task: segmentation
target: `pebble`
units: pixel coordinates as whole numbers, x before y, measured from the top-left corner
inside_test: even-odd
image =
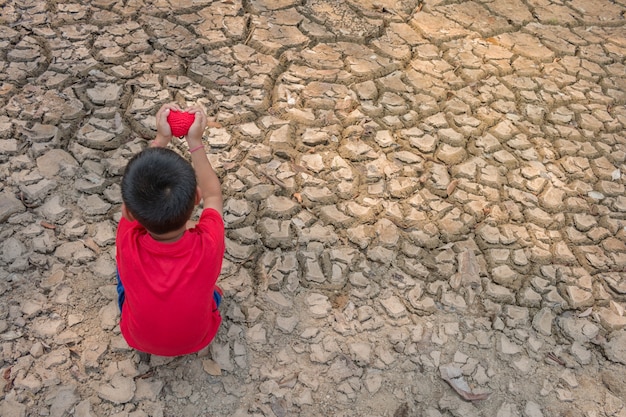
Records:
[[[10,399],[4,399],[0,404],[0,410],[3,417],[26,417],[26,413],[27,409],[26,406],[14,400]]]
[[[223,344],[214,342],[209,345],[209,347],[213,361],[218,365],[220,369],[226,371],[231,372],[234,370],[234,366],[231,360],[230,348],[228,344]]]
[[[523,416],[526,417],[543,417],[543,413],[539,404],[538,404],[533,401],[527,401],[524,408],[523,412]]]
[[[503,334],[499,336],[499,340],[498,347],[500,352],[506,355],[514,355],[521,352],[522,348],[518,345],[510,340],[510,339]]]
[[[317,293],[310,293],[306,298],[306,302],[309,307],[309,311],[314,318],[322,318],[327,316],[330,311],[332,307],[328,299],[325,295]]]
[[[298,324],[299,320],[297,316],[291,316],[287,317],[279,316],[276,320],[276,324],[277,328],[284,332],[288,334],[292,332]]]
[[[33,321],[32,329],[35,334],[42,338],[51,337],[57,335],[65,326],[65,321],[61,318],[47,319],[43,317],[39,317]]]
[[[371,361],[372,349],[369,343],[359,342],[354,343],[350,344],[350,351],[352,355],[353,359],[358,364],[363,366],[369,364]]]
[[[292,301],[288,299],[282,294],[276,291],[270,291],[266,293],[266,298],[269,304],[277,308],[282,310],[286,310],[290,309],[293,305]]]
[[[397,318],[406,315],[406,309],[398,297],[392,296],[381,300],[381,303],[387,313],[393,318]]]
[[[118,325],[119,318],[119,307],[116,300],[109,303],[105,306],[101,308],[99,312],[100,322],[100,326],[105,330],[110,330],[114,328]]]
[[[626,365],[626,330],[621,330],[610,334],[608,342],[604,346],[604,350],[605,354],[609,360]]]
[[[107,349],[106,345],[94,339],[87,339],[84,343],[83,351],[81,357],[81,362],[85,368],[90,369],[88,368],[99,369],[100,367],[100,361]]]
[[[78,417],[95,417],[92,411],[90,400],[86,399],[81,401],[76,405],[75,410],[75,416]]]
[[[136,385],[132,378],[122,376],[121,374],[115,374],[108,383],[100,385],[98,389],[98,393],[99,397],[115,404],[122,404],[127,403],[132,400],[136,389]]]
[[[2,192],[0,195],[0,223],[3,223],[13,215],[17,213],[23,212],[25,209],[24,205],[16,198],[12,195],[6,192]]]
[[[56,390],[47,396],[48,401],[51,401],[50,410],[50,417],[64,417],[74,406],[79,398],[76,392],[76,386],[72,385],[68,385],[66,386],[61,386]]]
[[[545,336],[550,336],[552,333],[552,327],[554,316],[551,310],[547,308],[543,308],[535,315],[532,322],[533,328],[541,334]]]
[[[575,340],[571,346],[570,352],[575,359],[582,365],[587,365],[591,363],[592,359],[592,352],[579,342]]]

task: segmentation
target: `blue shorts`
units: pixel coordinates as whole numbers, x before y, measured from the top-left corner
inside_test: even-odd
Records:
[[[117,272],[117,283],[118,305],[121,313],[123,304],[125,300],[125,291],[119,275],[119,271],[115,271]],[[221,294],[215,289],[213,295],[217,308],[221,305],[222,298]]]

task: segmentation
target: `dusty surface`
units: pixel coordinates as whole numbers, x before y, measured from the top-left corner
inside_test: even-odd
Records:
[[[624,193],[626,148],[626,36],[623,0],[507,0],[451,2],[290,0],[94,1],[74,2],[0,0],[0,416],[47,416],[387,416],[584,417],[626,416],[626,197]],[[170,100],[203,104],[214,121],[206,136],[207,150],[224,185],[227,252],[222,275],[224,324],[211,348],[188,357],[140,359],[120,338],[115,300],[114,236],[120,201],[119,180],[126,161],[152,137],[156,108]],[[173,144],[185,155],[183,142]]]

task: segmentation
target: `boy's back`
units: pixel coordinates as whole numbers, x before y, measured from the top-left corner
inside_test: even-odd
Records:
[[[215,284],[220,273],[224,251],[224,224],[218,212],[211,209],[204,209],[197,227],[186,231],[180,239],[171,243],[158,242],[136,221],[132,222],[121,218],[116,238],[118,271],[123,280],[125,295],[120,326],[123,335],[130,346],[144,352],[166,356],[176,356],[195,352],[207,346],[217,333],[221,320],[213,295]]]

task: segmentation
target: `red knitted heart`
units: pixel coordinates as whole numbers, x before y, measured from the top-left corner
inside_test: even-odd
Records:
[[[193,123],[195,119],[195,115],[190,113],[177,111],[175,110],[170,110],[167,120],[170,125],[173,136],[180,137],[185,136],[188,132],[190,127]]]

